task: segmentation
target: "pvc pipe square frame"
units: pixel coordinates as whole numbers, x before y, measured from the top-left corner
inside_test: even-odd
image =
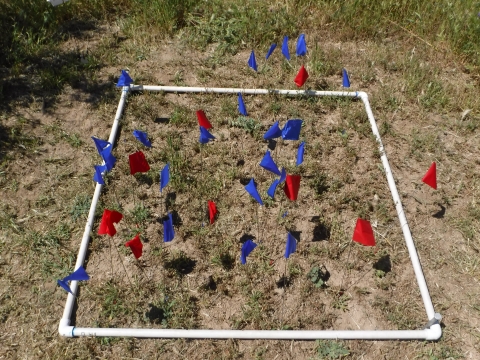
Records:
[[[108,141],[113,144],[116,138],[118,127],[127,96],[129,91],[148,91],[174,93],[203,93],[261,95],[272,94],[294,96],[326,96],[358,98],[363,102],[373,133],[378,141],[381,159],[395,206],[426,312],[428,322],[424,329],[416,330],[242,330],[174,329],[120,328],[85,328],[77,327],[71,324],[71,316],[78,287],[78,281],[72,281],[71,286],[72,294],[68,294],[64,312],[59,324],[59,334],[66,337],[94,336],[99,337],[173,338],[220,339],[259,339],[306,340],[329,339],[400,340],[414,339],[419,340],[438,340],[442,335],[440,323],[441,315],[435,312],[418,256],[391,170],[369,102],[367,93],[363,92],[292,90],[245,89],[233,88],[213,88],[133,85],[122,87],[122,92]],[[95,211],[103,185],[97,183],[90,208],[75,267],[77,269],[84,264],[93,224]]]

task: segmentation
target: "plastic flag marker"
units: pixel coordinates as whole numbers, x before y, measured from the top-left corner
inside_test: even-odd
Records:
[[[302,164],[304,159],[305,143],[306,142],[302,142],[299,147],[297,153],[296,167]]]
[[[282,53],[288,61],[289,59],[290,61],[290,55],[288,45],[288,36],[285,36],[283,40],[282,47]]]
[[[264,135],[263,139],[264,138],[266,140],[277,138],[281,136],[282,135],[282,131],[279,126],[279,122],[277,120],[267,131]]]
[[[302,87],[305,83],[309,76],[309,75],[304,66],[305,65],[302,65],[294,80],[294,81],[297,86],[298,87]]]
[[[253,49],[250,55],[250,59],[249,57],[248,63],[249,67],[253,69],[255,71],[257,71],[257,65],[254,52]]]
[[[283,183],[286,179],[286,175],[287,176],[285,168],[282,168],[281,173],[280,180],[279,178],[279,183]]]
[[[90,277],[86,272],[82,265],[79,268],[69,275],[62,279],[61,280],[57,280],[58,285],[73,295],[73,294],[68,284],[68,281],[85,281],[90,279]]]
[[[241,254],[240,259],[242,264],[246,264],[247,258],[248,255],[254,250],[257,245],[256,243],[249,239],[243,244],[241,250]]]
[[[107,235],[114,236],[116,233],[116,229],[114,225],[114,223],[116,223],[120,222],[123,217],[123,215],[115,210],[111,210],[105,209],[103,214],[99,228],[98,233],[100,235],[109,234]]]
[[[276,49],[277,45],[276,43],[273,43],[270,47],[267,53],[265,58],[266,58],[267,61],[270,56],[271,56],[275,49]]]
[[[134,238],[127,242],[125,244],[126,247],[130,247],[131,250],[136,259],[139,259],[142,255],[143,244],[142,243],[140,239],[139,234],[137,234]]]
[[[99,184],[104,185],[105,183],[102,174],[102,172],[106,171],[106,165],[95,165],[94,167],[95,171],[94,173],[93,180]]]
[[[361,244],[365,246],[375,246],[375,240],[373,231],[370,222],[359,218],[357,221],[352,240]]]
[[[276,189],[280,182],[279,179],[275,179],[267,191],[267,193],[273,200],[276,190]]]
[[[206,116],[205,112],[202,110],[197,110],[196,113],[199,126],[201,126],[208,130],[209,129],[213,127]]]
[[[93,135],[92,137],[91,137],[94,142],[98,152],[100,156],[102,156],[102,152],[106,149],[111,145],[108,141],[94,137]]]
[[[286,178],[284,190],[285,194],[289,199],[293,201],[297,200],[299,189],[301,177],[300,175],[286,175]]]
[[[169,163],[167,163],[161,171],[160,174],[160,192],[162,192],[162,189],[166,187],[168,185],[170,178],[169,167]]]
[[[305,39],[305,34],[301,34],[297,40],[296,49],[296,55],[299,56],[305,56],[307,52],[307,49]]]
[[[173,224],[172,214],[170,213],[168,213],[168,219],[164,221],[163,220],[164,232],[164,242],[168,242],[172,241],[175,235]]]
[[[112,145],[107,141],[100,139],[96,138],[92,136],[92,138],[94,142],[98,152],[104,161],[106,166],[106,170],[109,171],[112,169],[116,161],[116,159],[111,153],[112,149]]]
[[[248,116],[248,114],[244,103],[243,98],[241,93],[238,93],[238,107],[240,114],[242,114],[244,116]]]
[[[144,153],[142,151],[138,151],[134,153],[129,155],[130,172],[132,176],[138,172],[144,173],[150,170],[150,166],[146,160]]]
[[[202,126],[200,126],[200,134],[199,141],[201,144],[205,144],[212,140],[216,138],[211,134],[209,133],[207,129]]]
[[[350,83],[349,79],[348,74],[345,68],[343,68],[342,71],[343,78],[342,81],[342,86],[346,88],[348,88],[350,87]]]
[[[125,70],[122,70],[118,81],[116,86],[119,87],[128,86],[133,83],[133,80]]]
[[[253,177],[245,187],[246,191],[261,205],[263,206],[264,205],[259,193],[257,189]]]
[[[260,166],[269,171],[274,173],[275,174],[280,176],[282,174],[281,173],[277,166],[272,158],[269,150],[267,150],[267,151],[260,163]]]
[[[215,220],[215,217],[218,211],[217,210],[215,202],[209,200],[208,202],[209,214],[210,224],[213,224]]]
[[[135,130],[134,129],[133,134],[137,140],[138,140],[144,145],[149,148],[152,146],[150,140],[149,142],[147,133],[139,130]]]
[[[422,179],[423,182],[431,187],[436,190],[437,188],[436,166],[436,162],[433,162],[431,166],[426,173]]]
[[[297,241],[289,231],[287,238],[285,253],[284,255],[286,259],[288,259],[290,255],[296,251],[297,243]]]
[[[288,120],[284,127],[282,131],[282,138],[285,140],[298,140],[299,138],[300,133],[303,121],[299,119],[294,119],[292,120]]]

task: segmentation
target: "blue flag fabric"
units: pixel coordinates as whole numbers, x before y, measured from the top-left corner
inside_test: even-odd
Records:
[[[99,184],[104,185],[105,183],[103,179],[102,172],[106,171],[106,165],[96,165],[94,166],[95,172],[93,178],[93,180]]]
[[[345,68],[343,68],[342,71],[343,77],[342,82],[342,86],[347,88],[350,87],[350,83],[349,79],[348,74]]]
[[[285,36],[283,41],[282,48],[282,53],[288,61],[289,59],[290,61],[290,55],[288,47],[288,36]]]
[[[299,56],[305,56],[307,52],[307,49],[305,39],[305,34],[301,34],[297,40],[296,49],[296,55]]]
[[[272,158],[269,150],[268,149],[265,155],[262,160],[261,159],[260,166],[261,166],[267,170],[272,172],[275,174],[280,176],[282,174],[281,173],[277,166]]]
[[[108,141],[94,137],[93,135],[92,137],[91,137],[94,142],[98,152],[100,156],[102,155],[102,151],[107,148],[110,144]]]
[[[297,152],[297,157],[296,166],[298,166],[303,163],[304,157],[305,146],[305,142],[303,141],[300,145]]]
[[[133,80],[125,70],[122,70],[118,82],[116,86],[119,87],[128,86],[133,83]]]
[[[280,180],[279,178],[279,183],[283,183],[286,179],[286,174],[287,176],[285,168],[282,168],[281,173]]]
[[[244,116],[248,116],[248,114],[244,103],[243,98],[241,93],[238,93],[238,107],[240,114],[242,114]]]
[[[299,138],[300,133],[303,121],[299,119],[294,119],[292,120],[288,120],[284,127],[282,131],[282,138],[285,140],[298,140]]]
[[[76,281],[89,280],[90,276],[88,275],[82,265],[79,268],[69,275],[64,278],[60,280],[57,280],[58,285],[73,295],[73,294],[68,284],[68,281]]]
[[[252,252],[257,245],[256,243],[249,239],[243,245],[241,249],[241,255],[240,257],[241,263],[245,265],[247,260],[247,256]]]
[[[160,174],[160,192],[162,192],[162,189],[168,185],[170,178],[169,167],[169,163],[167,163],[161,171]]]
[[[292,236],[290,232],[289,232],[287,236],[287,238],[285,254],[284,256],[288,259],[290,255],[296,251],[297,242],[296,239]]]
[[[164,232],[164,242],[168,242],[172,241],[175,235],[173,224],[172,214],[170,213],[168,213],[168,219],[164,221],[163,220]]]
[[[249,67],[256,71],[257,71],[257,65],[254,51],[252,50],[251,54],[250,55],[250,59],[249,57],[248,63]]]
[[[138,139],[143,145],[150,148],[152,146],[150,140],[149,142],[147,133],[139,130],[135,130],[134,129],[133,134],[137,140]]]
[[[266,60],[268,60],[268,59],[274,51],[276,49],[277,45],[276,43],[273,43],[270,47],[266,55]]]
[[[277,120],[267,131],[264,135],[264,139],[267,140],[277,138],[281,136],[282,135],[282,131],[279,126],[279,122]]]
[[[253,177],[245,187],[246,191],[261,205],[263,206],[264,205],[259,193],[257,189]]]
[[[279,185],[280,181],[279,179],[275,179],[267,191],[267,193],[273,200],[276,190],[277,186]]]
[[[105,163],[105,164],[107,171],[110,171],[112,169],[116,162],[116,158],[111,153],[112,146],[110,144],[110,146],[103,150],[101,154],[102,157]]]
[[[208,130],[202,126],[200,126],[200,134],[199,141],[200,143],[205,144],[212,140],[216,138],[211,134],[210,134]]]

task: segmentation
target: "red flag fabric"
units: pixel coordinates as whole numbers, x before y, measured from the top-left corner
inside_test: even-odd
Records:
[[[375,240],[373,230],[369,221],[358,218],[352,239],[352,240],[366,246],[375,246]]]
[[[118,223],[123,217],[123,215],[117,211],[105,209],[103,214],[99,228],[98,233],[100,235],[109,234],[107,235],[114,236],[116,233],[116,229],[114,225],[114,223]]]
[[[208,202],[209,212],[210,224],[213,224],[215,219],[216,213],[217,215],[217,210],[215,202],[209,200]]]
[[[138,151],[134,153],[129,155],[130,170],[131,174],[132,175],[133,175],[138,172],[146,172],[150,170],[150,166],[146,160],[145,156],[142,151]]]
[[[430,186],[434,189],[437,189],[436,167],[436,163],[434,161],[431,166],[428,170],[424,177],[422,179],[423,182]]]
[[[131,250],[136,259],[139,259],[142,255],[143,244],[142,243],[140,239],[139,234],[137,234],[134,238],[127,242],[125,244],[126,247],[130,247]]]
[[[199,126],[201,126],[208,130],[209,129],[213,127],[207,118],[203,110],[198,110],[196,113],[198,121]]]
[[[284,189],[285,194],[289,199],[293,201],[297,200],[299,189],[301,177],[300,175],[288,175],[287,173],[286,177]]]
[[[299,87],[303,86],[307,79],[308,79],[309,75],[304,66],[303,64],[299,71],[294,80],[294,81],[298,88]]]

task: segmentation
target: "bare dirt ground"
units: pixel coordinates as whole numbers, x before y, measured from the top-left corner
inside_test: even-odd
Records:
[[[76,326],[105,327],[260,329],[418,329],[428,322],[373,138],[361,101],[244,96],[252,125],[242,125],[236,107],[236,96],[134,93],[128,99],[114,153],[119,160],[107,179],[94,229],[98,229],[102,208],[116,208],[126,215],[112,239],[93,234],[85,267],[92,280],[82,283],[74,320]],[[67,295],[54,281],[72,271],[83,231],[90,196],[94,191],[93,166],[100,161],[90,137],[108,138],[120,93],[114,85],[121,68],[128,67],[136,84],[293,89],[296,71],[304,61],[310,74],[308,88],[341,90],[341,67],[348,68],[353,89],[368,93],[413,235],[436,311],[442,313],[443,338],[438,342],[400,341],[352,341],[339,343],[351,359],[480,359],[478,259],[479,187],[477,176],[479,142],[478,81],[446,52],[440,52],[412,39],[392,39],[379,43],[325,40],[322,33],[308,34],[309,55],[286,66],[278,50],[258,75],[246,66],[249,50],[222,59],[215,56],[215,45],[203,52],[190,49],[179,38],[150,45],[110,41],[114,29],[105,29],[85,41],[73,40],[64,45],[84,49],[106,48],[116,56],[98,71],[98,78],[107,84],[103,93],[68,88],[52,103],[31,102],[1,116],[11,148],[2,149],[4,166],[0,175],[1,194],[0,275],[0,358],[38,358],[305,359],[328,358],[331,342],[174,340],[94,338],[64,339],[56,333]],[[303,176],[299,199],[294,203],[285,200],[280,187],[275,198],[259,208],[242,188],[253,176],[263,195],[274,177],[257,165],[270,145],[261,136],[276,119],[283,123],[290,118],[303,118],[302,140],[306,141],[305,163],[297,169],[294,164],[298,142],[278,142],[272,152],[277,164]],[[374,225],[377,247],[367,249],[350,241],[357,217],[368,218]],[[199,148],[195,110],[204,109],[213,125],[214,142]],[[143,150],[152,169],[147,175],[129,176],[128,153]],[[164,207],[175,214],[176,239],[166,246],[162,242]],[[123,244],[139,231],[144,242],[144,255],[138,264]],[[162,197],[158,190],[158,172],[168,160],[173,166],[171,183]],[[315,266],[323,266],[330,273],[325,287],[316,288],[306,274]],[[300,245],[286,266],[283,254],[287,230],[297,235]],[[241,242],[250,237],[260,244],[243,267],[239,261]],[[438,190],[434,191],[420,181],[433,160],[437,162]],[[206,201],[215,199],[220,213],[215,225],[207,225]],[[147,150],[130,135],[134,128],[147,131],[153,146]]]

